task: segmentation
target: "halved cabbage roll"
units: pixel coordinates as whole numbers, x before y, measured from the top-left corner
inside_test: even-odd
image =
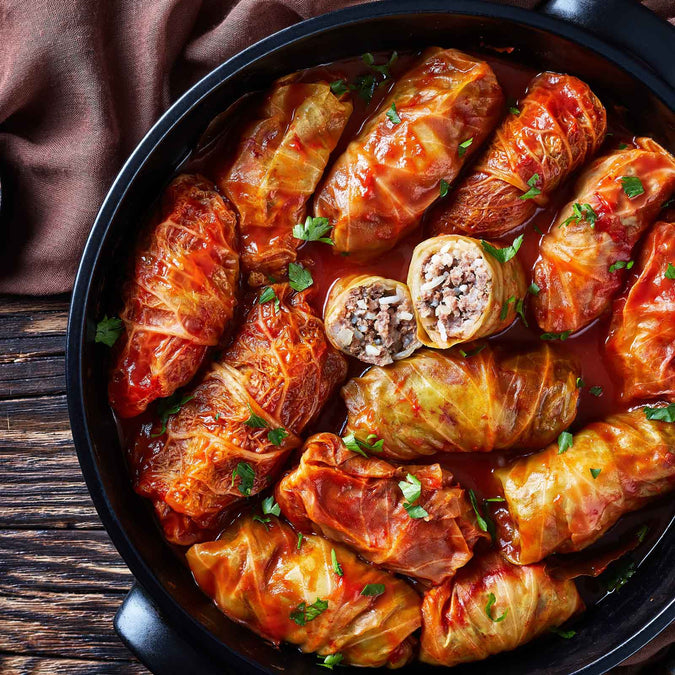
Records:
[[[494,472],[504,489],[509,516],[500,523],[500,540],[505,554],[513,563],[526,564],[538,561],[555,552],[572,552],[581,550],[599,538],[624,514],[642,507],[651,499],[675,488],[675,424],[647,419],[648,409],[641,408],[610,416],[606,420],[590,424],[574,436],[572,445],[562,453],[559,444],[553,444],[541,452],[519,460]]]
[[[303,652],[315,652],[320,655],[341,654],[344,665],[399,668],[412,659],[414,642],[411,635],[421,624],[421,598],[407,583],[361,561],[347,548],[315,535],[300,536],[286,524],[274,517],[268,527],[250,517],[241,517],[224,532],[218,540],[193,546],[187,553],[187,559],[196,581],[227,617],[242,624],[276,645],[283,641],[298,645]]]
[[[656,224],[645,240],[639,264],[639,276],[625,294],[615,302],[606,349],[612,363],[621,377],[621,397],[627,400],[638,398],[664,398],[675,401],[675,223],[661,222]]]
[[[243,268],[251,285],[267,284],[268,275],[281,276],[286,274],[288,264],[296,259],[296,250],[302,241],[293,236],[293,227],[305,219],[307,202],[322,176],[330,155],[337,143],[352,112],[352,103],[334,96],[327,82],[297,82],[294,74],[278,81],[267,95],[254,121],[244,130],[232,163],[218,181],[219,186],[238,210]]]
[[[139,415],[155,399],[169,396],[192,379],[205,358],[208,348],[217,344],[234,313],[239,270],[239,258],[234,248],[236,221],[235,215],[225,204],[212,183],[198,175],[180,175],[166,188],[156,221],[141,244],[135,258],[132,277],[124,286],[124,308],[120,315],[125,328],[116,346],[109,384],[109,400],[116,413],[123,418]]]
[[[574,199],[561,210],[551,229],[542,239],[539,258],[534,267],[534,280],[540,291],[532,300],[537,322],[543,330],[552,332],[575,331],[587,325],[609,308],[612,300],[624,282],[625,272],[635,244],[656,217],[662,205],[675,188],[675,158],[652,139],[640,137],[635,145],[598,159],[581,175]]]
[[[589,159],[603,142],[606,130],[606,112],[601,103],[585,83],[569,75],[547,72],[534,77],[516,113],[512,111],[498,129],[489,147],[468,176],[452,191],[450,204],[442,204],[431,220],[433,231],[439,233],[463,232],[490,237],[500,236],[525,223],[535,212],[536,208],[546,206],[550,196],[567,177]]]
[[[417,319],[419,341],[427,346],[444,349],[454,345],[494,334],[508,327],[516,318],[518,302],[522,302],[527,287],[524,270],[516,257],[502,263],[475,239],[458,235],[443,235],[422,241],[415,249],[410,263],[407,281]],[[495,250],[502,248],[494,245]]]
[[[456,577],[428,591],[425,595],[422,608],[423,615],[420,660],[426,663],[450,667],[466,662],[482,660],[491,655],[519,647],[552,628],[558,627],[574,615],[584,610],[584,604],[572,580],[556,580],[542,564],[515,567],[495,552],[477,557],[466,567],[458,571]]]
[[[573,361],[546,345],[533,351],[510,355],[485,346],[480,352],[465,356],[457,350],[440,352],[424,349],[407,359],[387,367],[373,367],[361,377],[348,381],[341,392],[348,410],[347,430],[362,440],[372,433],[384,441],[382,456],[399,460],[408,460],[440,452],[486,452],[511,448],[539,448],[556,438],[575,418],[578,395],[576,379],[579,374]]]
[[[311,437],[305,444],[300,464],[278,483],[275,494],[283,514],[301,531],[310,532],[314,529],[331,539],[348,545],[366,559],[389,570],[434,583],[442,582],[471,559],[474,546],[480,539],[490,537],[477,528],[475,514],[465,492],[454,480],[452,474],[437,464],[396,466],[375,457],[363,457],[347,448],[340,438],[330,433],[323,433]]]
[[[351,275],[337,280],[332,287],[327,300],[324,316],[327,337],[337,349],[364,362],[379,365],[385,365],[408,356],[421,345],[416,336],[417,328],[408,286],[401,282],[373,275]]]
[[[401,77],[377,110],[332,168],[315,201],[315,215],[329,219],[336,251],[362,259],[371,258],[391,248],[406,234],[418,225],[423,212],[439,195],[441,181],[452,182],[465,162],[481,144],[496,124],[502,107],[503,95],[494,73],[487,63],[453,49],[431,48],[424,53],[421,62]]]
[[[327,342],[321,320],[314,315],[303,294],[292,296],[288,285],[274,285],[267,301],[263,294],[251,310],[234,342],[219,362],[214,363],[199,385],[183,400],[179,412],[169,417],[164,430],[155,425],[155,433],[149,436],[151,429],[143,428],[131,453],[136,492],[152,500],[167,538],[174,543],[187,544],[212,536],[226,506],[266,488],[291,451],[303,443],[298,435],[320,410],[335,387],[346,375],[346,360]]]

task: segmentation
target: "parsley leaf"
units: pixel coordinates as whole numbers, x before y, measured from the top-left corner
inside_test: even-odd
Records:
[[[631,199],[632,199],[645,193],[644,187],[639,177],[635,176],[622,176],[620,179],[624,193]]]
[[[373,597],[381,595],[385,592],[385,584],[366,584],[359,595],[366,596],[371,596]]]
[[[366,451],[378,453],[382,451],[383,447],[383,439],[376,440],[377,436],[374,434],[369,434],[365,441],[358,439],[353,433],[343,437],[342,438],[343,442],[347,448],[351,451],[361,455],[364,457],[368,457]]]
[[[519,199],[524,200],[533,198],[541,194],[541,190],[536,187],[536,184],[539,180],[539,175],[540,174],[536,173],[527,181],[527,185],[531,188],[526,192],[518,197]]]
[[[635,563],[631,561],[627,561],[613,570],[611,575],[607,575],[608,578],[604,580],[605,588],[607,592],[612,592],[617,590],[624,586],[635,573],[636,571]]]
[[[395,102],[392,102],[391,106],[386,113],[386,117],[391,121],[393,125],[397,125],[401,123],[401,120],[397,112]]]
[[[508,612],[508,607],[500,617],[496,618],[493,617],[491,611],[493,606],[496,602],[496,598],[494,593],[489,593],[488,597],[488,601],[485,607],[485,612],[488,617],[494,622],[499,622],[503,621],[506,616]]]
[[[331,558],[333,571],[339,576],[342,577],[343,575],[343,571],[337,559],[337,555],[336,554],[335,549],[331,549]]]
[[[597,478],[601,472],[602,469],[598,468],[590,468],[590,472],[593,478],[593,479],[597,479]]]
[[[324,661],[317,664],[317,665],[332,670],[335,666],[340,664],[343,660],[343,654],[339,653],[330,654],[323,657]],[[322,658],[319,655],[318,659]]]
[[[550,627],[549,631],[562,638],[566,639],[570,639],[576,635],[576,631],[572,630],[568,630],[566,631],[561,629],[557,627]]]
[[[625,268],[629,271],[634,265],[634,260],[628,261],[618,261],[612,264],[609,268],[610,273],[615,272],[616,270]]]
[[[282,427],[277,427],[279,428],[272,429],[268,432],[267,437],[270,442],[271,443],[276,446],[280,446],[285,438],[289,435],[287,431]]]
[[[561,223],[559,227],[567,226],[570,222],[575,222],[577,223],[584,219],[588,222],[591,228],[594,228],[596,222],[599,217],[590,204],[586,203],[582,204],[578,203],[574,203],[572,208],[573,212],[571,216],[570,216]]]
[[[171,416],[178,413],[182,406],[194,398],[194,395],[183,396],[177,392],[172,395],[172,396],[161,399],[160,400],[157,405],[157,412],[162,428],[157,434],[151,434],[151,438],[155,438],[160,436],[166,432],[168,419]]]
[[[104,315],[103,319],[97,323],[95,338],[95,342],[104,344],[109,347],[113,346],[123,331],[123,321],[117,317]]]
[[[540,335],[540,340],[551,341],[558,340],[563,341],[567,340],[572,331],[568,330],[559,333],[547,332]]]
[[[306,602],[300,603],[290,614],[290,618],[298,625],[303,626],[308,622],[314,620],[328,608],[328,602],[317,597],[317,600],[311,605],[307,606]]]
[[[440,183],[440,187],[439,191],[440,193],[440,197],[444,197],[448,194],[450,186],[448,182],[441,178]]]
[[[234,487],[234,486],[237,475],[240,479],[238,487],[240,493],[247,497],[251,495],[255,477],[255,471],[251,465],[245,462],[239,462],[232,473],[232,477],[231,486]]]
[[[486,521],[479,509],[476,496],[473,490],[468,491],[470,501],[473,509],[476,516],[477,523],[480,530],[484,532],[488,532],[488,526]]]
[[[252,428],[268,428],[268,423],[263,418],[253,412],[253,411],[250,405],[248,406],[250,414],[248,419],[244,421],[244,424]]]
[[[500,320],[505,320],[508,314],[509,305],[515,301],[515,296],[511,296],[511,297],[504,301],[500,313]]]
[[[483,500],[486,502],[492,502],[501,503],[506,501],[504,497],[497,496],[499,497],[497,497],[487,498]]]
[[[668,265],[665,274],[664,273],[665,278],[670,279],[675,279],[675,267],[672,263],[668,263]]]
[[[345,82],[343,79],[339,79],[330,83],[330,88],[332,93],[339,98],[346,93],[349,89]]]
[[[465,141],[459,144],[458,149],[458,156],[461,157],[465,154],[468,148],[472,145],[473,141],[473,136]]]
[[[324,237],[334,228],[329,223],[328,219],[324,217],[317,217],[307,216],[304,224],[296,224],[293,228],[292,235],[296,238],[305,241],[317,241],[331,245],[335,243],[328,237]]]
[[[427,511],[419,504],[413,505],[406,502],[403,505],[410,518],[415,519],[419,519],[427,517],[429,515]]]
[[[421,482],[412,474],[408,473],[406,477],[406,481],[400,481],[398,485],[403,495],[407,502],[413,503],[419,499],[421,495]]]
[[[657,408],[645,407],[644,409],[646,417],[649,420],[661,421],[671,423],[675,423],[675,403],[672,403],[667,406]]]
[[[359,97],[368,105],[372,99],[377,85],[377,81],[372,73],[358,76],[355,79],[354,84],[350,85],[350,89],[356,92]]]
[[[576,380],[576,387],[578,388],[582,388],[585,386],[585,382],[584,381],[581,377],[577,377]]]
[[[638,542],[641,543],[643,542],[649,530],[649,526],[645,525],[642,525],[637,532],[636,535]]]
[[[398,52],[393,51],[387,63],[382,65],[374,65],[374,56],[370,53],[367,53],[362,56],[363,63],[373,70],[381,75],[385,80],[391,77],[390,67],[398,60]]]
[[[592,386],[589,390],[589,393],[594,396],[599,397],[603,394],[603,387],[599,385],[594,385],[596,386]]]
[[[523,324],[528,329],[529,324],[525,316],[524,309],[524,298],[519,298],[516,303],[516,314],[520,317]]]
[[[516,106],[510,106],[509,109],[510,112],[515,115],[520,115],[520,111],[521,112]]]
[[[303,534],[302,533],[298,533],[297,550],[300,550],[302,545],[303,538]]]
[[[274,300],[274,310],[276,314],[280,309],[280,302],[273,288],[267,285],[262,291],[258,299],[258,303],[261,305]]]
[[[573,447],[573,436],[570,432],[564,431],[558,436],[558,454],[562,454],[566,452],[570,447]]]
[[[481,244],[484,250],[500,262],[505,263],[512,259],[517,253],[523,243],[524,235],[520,234],[513,242],[510,246],[503,248],[499,248],[495,247],[485,240],[481,240]]]
[[[536,296],[540,293],[540,287],[534,282],[532,282],[529,287],[528,290],[529,293]]]
[[[464,349],[459,349],[459,353],[465,358],[469,358],[478,354],[485,349],[487,345],[484,343],[473,349],[468,352],[463,350]]]
[[[268,515],[280,516],[280,507],[275,501],[274,496],[270,496],[262,500],[262,510],[263,514]]]
[[[289,284],[293,290],[300,292],[312,286],[314,282],[311,272],[300,264],[292,262],[288,266]]]

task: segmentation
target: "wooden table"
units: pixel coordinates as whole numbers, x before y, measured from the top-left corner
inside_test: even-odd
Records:
[[[148,672],[124,647],[113,630],[112,619],[133,579],[102,527],[81,476],[70,432],[65,391],[64,358],[68,298],[24,299],[0,297],[0,671],[1,675],[30,673],[70,675],[135,674]],[[643,670],[644,675],[668,674],[666,667],[653,664]],[[636,669],[617,669],[617,675],[636,675]]]

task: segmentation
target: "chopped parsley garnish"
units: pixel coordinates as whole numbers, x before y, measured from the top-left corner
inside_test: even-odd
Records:
[[[448,182],[441,178],[440,182],[440,186],[439,190],[440,194],[441,197],[445,197],[448,194],[450,186]]]
[[[330,87],[331,91],[335,96],[340,97],[349,91],[349,87],[348,87],[343,79],[339,79],[330,83]]]
[[[672,263],[668,263],[667,268],[664,275],[666,279],[675,279],[675,267]]]
[[[290,619],[294,621],[297,625],[304,626],[308,622],[314,620],[328,608],[328,602],[317,597],[317,600],[311,605],[307,606],[306,602],[300,603],[295,610],[290,613]]]
[[[576,387],[578,388],[582,388],[585,386],[585,382],[584,381],[581,377],[577,377],[576,380]]]
[[[391,121],[393,125],[397,125],[401,123],[401,120],[397,112],[395,102],[392,102],[391,107],[387,110],[386,114],[387,118]]]
[[[500,313],[500,320],[505,320],[508,314],[509,305],[515,301],[515,296],[512,296],[506,300],[503,304]]]
[[[628,261],[618,261],[612,264],[609,268],[610,273],[615,272],[616,270],[625,268],[630,271],[634,265],[634,260]]]
[[[261,417],[253,412],[253,410],[250,405],[248,406],[250,414],[247,420],[243,421],[245,425],[253,428],[267,428],[268,426],[266,420]]]
[[[421,519],[426,517],[430,514],[420,505],[412,505],[408,503],[404,503],[403,505],[410,518],[415,519]]]
[[[262,501],[262,511],[264,516],[255,515],[252,519],[264,524],[268,530],[267,525],[271,520],[271,515],[279,517],[281,512],[280,507],[275,501],[273,496],[269,496]]]
[[[624,176],[620,178],[624,193],[631,199],[632,199],[645,193],[644,187],[639,177],[635,176]]]
[[[97,323],[95,338],[95,342],[104,344],[109,347],[113,346],[123,331],[123,321],[117,317],[110,317],[104,315],[103,319]]]
[[[340,664],[343,660],[343,654],[339,653],[330,654],[323,657],[323,662],[320,662],[316,665],[332,670],[335,666]],[[317,658],[321,659],[321,655]]]
[[[484,250],[501,263],[505,263],[512,259],[517,253],[523,243],[524,235],[520,234],[513,242],[510,246],[503,248],[499,248],[495,247],[485,240],[481,240],[481,244]]]
[[[473,136],[465,141],[459,144],[458,149],[458,156],[461,157],[465,154],[468,148],[472,145],[473,141]]]
[[[590,472],[593,478],[593,479],[597,479],[597,478],[600,474],[602,470],[603,469],[597,468],[590,468]]]
[[[516,106],[510,106],[509,109],[510,112],[515,115],[520,115],[520,111],[521,112]]]
[[[493,593],[489,593],[488,597],[488,601],[485,607],[485,612],[488,617],[494,622],[499,622],[503,621],[506,616],[508,612],[508,607],[500,617],[496,618],[492,617],[492,608],[496,602],[496,597]]]
[[[527,185],[531,188],[528,191],[521,195],[520,195],[519,199],[524,200],[533,198],[541,194],[541,190],[536,187],[536,184],[539,180],[539,175],[540,174],[536,173],[527,181]]]
[[[255,476],[255,471],[251,465],[245,462],[239,462],[232,473],[232,477],[231,486],[234,487],[237,476],[240,478],[238,488],[241,494],[248,497],[251,493],[253,487]]]
[[[311,272],[300,264],[292,262],[288,266],[289,284],[292,289],[299,292],[304,290],[312,286],[314,282]]]
[[[636,569],[635,563],[631,561],[625,562],[612,572],[605,581],[605,588],[607,592],[612,592],[617,590],[624,586],[635,573]]]
[[[249,410],[250,414],[248,419],[244,421],[244,424],[252,428],[270,428],[266,420],[260,416],[254,413],[250,405],[249,406]],[[267,435],[268,440],[274,445],[278,446],[282,444],[283,439],[288,436],[288,432],[283,427],[279,427],[270,430]]]
[[[593,229],[598,218],[598,216],[590,204],[586,203],[582,204],[578,203],[574,203],[572,208],[573,214],[564,220],[559,227],[567,226],[569,223],[574,222],[578,223],[583,219],[585,219]]]
[[[193,395],[184,396],[177,392],[171,396],[160,400],[157,405],[157,413],[159,417],[159,420],[162,425],[161,430],[155,434],[151,434],[151,438],[155,438],[160,436],[166,432],[168,420],[169,417],[179,412],[182,406],[194,398]]]
[[[673,204],[674,202],[675,204],[675,197],[671,197],[662,204],[661,208],[663,209],[667,208]]]
[[[594,385],[596,386],[592,386],[589,390],[589,393],[594,396],[599,397],[603,394],[603,387],[599,385]]]
[[[376,87],[378,83],[372,73],[366,73],[368,74],[358,76],[355,78],[354,83],[350,85],[350,89],[356,92],[359,97],[368,105],[373,97]]]
[[[628,145],[625,143],[620,143],[618,146],[619,151],[620,150],[623,150],[628,148]]]
[[[371,596],[373,597],[381,595],[385,592],[385,584],[366,584],[359,595],[366,596]]]
[[[280,309],[280,302],[273,288],[268,286],[263,289],[258,299],[258,303],[262,305],[273,300],[274,304],[274,310],[276,314]]]
[[[643,542],[649,530],[649,526],[645,525],[644,525],[639,528],[639,529],[636,534],[637,539],[639,543]]]
[[[337,555],[336,554],[335,549],[331,549],[331,555],[332,567],[335,574],[341,577],[343,576],[343,572],[342,568],[337,559]]]
[[[495,497],[487,498],[483,501],[488,502],[492,502],[501,503],[506,501],[504,497],[503,497],[497,496],[499,497]]]
[[[369,457],[366,451],[377,453],[382,451],[384,441],[381,439],[377,440],[377,434],[369,434],[365,441],[358,439],[353,433],[346,436],[342,437],[343,442],[348,449],[364,457]]]
[[[564,431],[559,435],[558,440],[558,454],[562,454],[566,452],[569,448],[573,446],[573,436],[570,432]]]
[[[297,547],[297,550],[300,550],[302,545],[303,538],[303,534],[302,533],[298,533]]]
[[[572,630],[562,630],[556,627],[550,627],[549,631],[562,638],[567,639],[571,639],[576,635],[576,631]]]
[[[391,77],[390,67],[398,60],[398,52],[393,51],[387,63],[382,65],[374,65],[374,56],[370,53],[365,53],[362,57],[363,63],[373,70],[381,75],[385,80]]]
[[[528,329],[529,324],[525,316],[524,309],[524,298],[519,298],[516,303],[516,314],[520,317],[523,324]]]
[[[549,341],[553,341],[558,340],[563,341],[567,340],[571,333],[571,330],[567,330],[559,333],[549,332],[544,333],[539,336],[541,340]]]
[[[474,349],[469,351],[468,352],[462,349],[459,349],[459,353],[465,358],[469,358],[475,356],[481,352],[485,349],[487,345],[485,343],[480,345]]]
[[[661,421],[671,423],[675,422],[675,403],[672,403],[667,406],[658,408],[646,407],[644,409],[647,420]]]
[[[419,504],[415,504],[421,496],[421,482],[412,474],[408,473],[406,477],[406,481],[400,481],[398,485],[406,501],[402,504],[409,516],[414,519],[419,519],[429,516],[428,512]]]
[[[488,532],[488,525],[485,519],[479,509],[476,496],[473,490],[469,490],[468,492],[471,504],[474,511],[479,529],[484,532]]]
[[[528,290],[529,293],[536,296],[540,293],[540,287],[534,282],[532,282],[529,287]]]
[[[335,244],[330,238],[325,236],[331,231],[333,226],[329,224],[328,218],[322,217],[317,217],[307,216],[304,224],[299,223],[294,226],[292,233],[295,238],[305,241],[317,241],[331,245]]]
[[[272,429],[268,432],[267,437],[270,442],[271,443],[276,446],[280,446],[285,438],[289,435],[287,431],[282,427],[277,427],[279,428]]]

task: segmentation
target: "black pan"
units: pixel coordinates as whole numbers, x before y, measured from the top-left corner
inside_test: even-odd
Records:
[[[113,541],[138,581],[116,617],[116,628],[126,643],[154,673],[325,673],[313,655],[304,656],[289,646],[276,651],[249,631],[225,619],[194,583],[186,567],[163,539],[145,502],[132,491],[114,420],[106,399],[106,363],[104,349],[94,343],[95,326],[102,313],[119,302],[116,270],[134,243],[139,216],[175,173],[213,117],[245,93],[268,86],[277,76],[303,68],[376,50],[417,48],[434,44],[475,50],[481,43],[517,47],[511,58],[541,68],[573,73],[588,82],[597,93],[627,106],[632,130],[655,135],[673,149],[675,145],[675,30],[632,0],[557,0],[542,3],[537,12],[470,0],[387,0],[321,16],[277,33],[235,56],[189,90],[155,125],[125,164],[101,207],[84,252],[75,284],[68,331],[67,358],[68,397],[73,436],[84,476],[100,516]],[[501,675],[604,673],[638,650],[675,619],[675,528],[669,526],[628,584],[589,610],[579,622],[574,640],[542,639],[513,652],[453,670],[458,675],[495,672]],[[433,672],[432,668],[414,663],[403,672]]]

